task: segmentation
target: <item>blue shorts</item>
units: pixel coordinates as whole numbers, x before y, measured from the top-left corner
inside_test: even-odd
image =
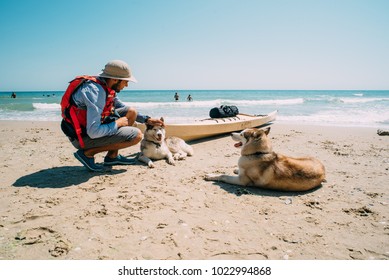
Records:
[[[130,126],[126,126],[124,127],[120,127],[116,133],[112,135],[98,138],[92,139],[88,136],[83,136],[84,145],[83,149],[87,149],[105,146],[108,145],[130,141],[137,137],[140,132],[138,128]],[[127,107],[116,109],[116,113],[121,117],[126,115],[129,108]],[[81,149],[78,139],[74,139],[71,143],[76,149]]]

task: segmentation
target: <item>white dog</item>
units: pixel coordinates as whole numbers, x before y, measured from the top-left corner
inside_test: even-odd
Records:
[[[154,168],[155,166],[152,160],[158,160],[166,158],[168,163],[175,166],[175,160],[180,160],[184,159],[188,156],[192,156],[194,153],[193,148],[180,138],[176,137],[170,137],[166,138],[166,134],[164,126],[157,126],[147,125],[144,133],[144,137],[141,143],[141,155],[139,156],[139,160],[147,164],[150,168]],[[160,119],[163,121],[163,118]]]

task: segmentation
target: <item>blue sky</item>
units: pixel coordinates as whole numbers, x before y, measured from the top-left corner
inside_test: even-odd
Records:
[[[132,0],[88,1],[0,0],[0,91],[47,90],[63,90],[73,77],[80,74],[98,74],[108,60],[119,59],[127,61],[139,83],[130,85],[130,89],[389,89],[389,1],[383,0],[291,0]]]

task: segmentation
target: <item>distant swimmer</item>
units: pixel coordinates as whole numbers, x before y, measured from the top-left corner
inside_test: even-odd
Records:
[[[12,91],[11,98],[16,98],[16,94],[17,93],[13,92]]]
[[[175,101],[179,101],[179,94],[176,92],[174,96]]]
[[[189,94],[187,98],[187,101],[191,102],[193,99],[190,94]]]

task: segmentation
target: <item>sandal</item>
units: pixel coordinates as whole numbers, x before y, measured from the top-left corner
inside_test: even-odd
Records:
[[[95,165],[94,157],[92,158],[87,157],[82,150],[78,150],[78,151],[74,153],[75,158],[79,160],[85,167],[91,171],[96,172],[100,172],[105,170],[103,166],[96,164]]]
[[[136,163],[136,159],[132,158],[127,158],[121,155],[119,155],[115,158],[111,158],[107,156],[104,159],[104,165],[132,165]]]

